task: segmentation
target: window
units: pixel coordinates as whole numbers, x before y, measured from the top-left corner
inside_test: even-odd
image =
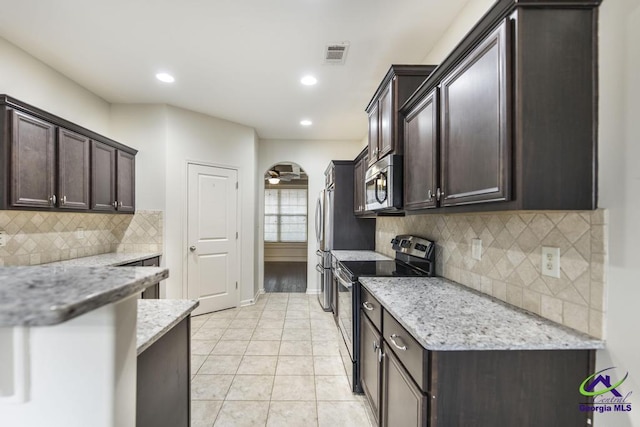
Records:
[[[265,242],[307,242],[307,189],[293,189],[279,188],[277,189],[265,189],[265,215],[264,238]]]

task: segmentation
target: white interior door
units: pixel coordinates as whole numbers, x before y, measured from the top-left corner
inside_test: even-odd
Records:
[[[238,267],[237,222],[237,170],[192,164],[188,164],[188,248],[187,290],[189,299],[198,299],[200,304],[193,314],[201,314],[237,306],[238,302]]]

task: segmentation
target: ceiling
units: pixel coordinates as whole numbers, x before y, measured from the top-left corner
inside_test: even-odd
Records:
[[[468,0],[120,0],[98,1],[74,0],[0,0],[0,35],[110,103],[165,103],[254,127],[261,139],[359,140],[365,137],[367,125],[364,109],[391,63],[420,63]],[[324,65],[325,45],[344,41],[350,44],[345,65]],[[154,76],[161,70],[175,75],[176,83],[168,84],[157,81]],[[316,76],[319,83],[311,87],[300,85],[300,78],[307,74]],[[303,127],[298,123],[303,119],[313,120],[312,126]]]

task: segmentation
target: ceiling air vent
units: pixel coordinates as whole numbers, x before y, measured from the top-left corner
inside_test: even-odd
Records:
[[[325,63],[330,64],[344,64],[345,62],[347,52],[349,47],[349,43],[336,43],[327,45],[324,53],[324,57]]]

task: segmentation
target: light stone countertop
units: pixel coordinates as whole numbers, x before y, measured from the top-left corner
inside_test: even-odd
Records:
[[[186,317],[200,304],[197,300],[171,299],[138,299],[137,320],[137,354],[139,355]]]
[[[119,267],[77,267],[42,265],[26,267],[8,267],[0,268],[0,326],[40,326],[53,325],[61,323],[108,304],[117,302],[134,294],[141,292],[148,287],[168,277],[169,273],[167,268],[149,267],[123,268]]]
[[[152,253],[108,253],[54,262],[42,265],[55,266],[73,266],[96,267],[101,267],[120,266],[146,259],[160,256],[163,254],[159,252],[154,252]]]
[[[387,260],[391,260],[392,258],[374,251],[366,250],[332,250],[331,252],[334,257],[339,261],[368,261]]]
[[[445,351],[460,350],[505,350],[596,349],[604,347],[604,341],[565,327],[443,278],[389,278],[363,277],[358,280],[381,304],[427,350]]]

